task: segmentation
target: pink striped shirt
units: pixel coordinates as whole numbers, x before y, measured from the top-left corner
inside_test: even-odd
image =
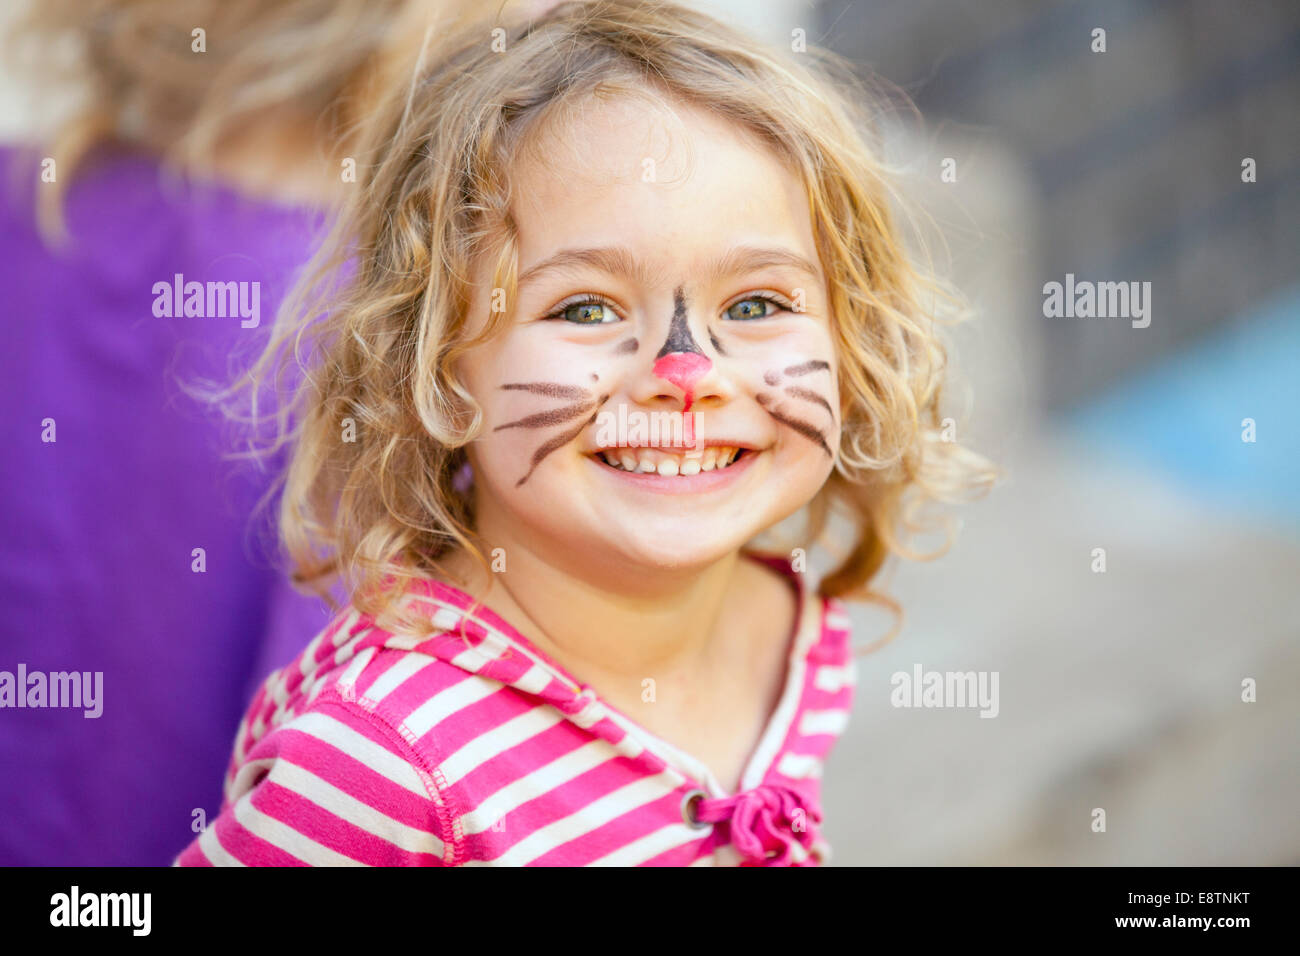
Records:
[[[728,795],[703,763],[646,730],[575,680],[494,612],[447,584],[426,580],[414,598],[431,615],[436,631],[427,637],[388,633],[351,609],[340,614],[292,664],[266,679],[240,726],[225,783],[221,813],[174,862],[178,865],[813,865],[828,859],[830,849],[821,835],[820,779],[825,758],[847,721],[856,675],[847,615],[837,601],[808,596],[798,575],[782,557],[751,556],[786,574],[799,596],[784,689],[743,775],[739,794]]]

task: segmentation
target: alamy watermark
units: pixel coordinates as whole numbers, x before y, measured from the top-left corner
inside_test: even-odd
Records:
[[[185,281],[183,274],[176,273],[171,282],[163,281],[156,282],[151,289],[154,295],[153,315],[160,318],[183,317],[215,318],[240,317],[242,328],[257,328],[260,323],[260,281],[209,281],[205,283],[196,281]]]
[[[1129,318],[1133,328],[1147,328],[1151,321],[1151,281],[1092,282],[1087,280],[1077,281],[1073,273],[1066,273],[1065,283],[1050,281],[1043,286],[1043,315],[1049,318]]]
[[[606,410],[599,413],[596,422],[597,431],[596,442],[601,448],[628,447],[696,448],[700,437],[696,412],[664,411],[647,412],[628,409],[627,405],[621,403],[615,412]]]
[[[103,710],[103,672],[58,671],[54,672],[28,671],[25,663],[18,663],[16,673],[0,670],[0,708],[82,708],[86,718],[100,718]]]
[[[56,893],[51,898],[50,925],[56,927],[130,927],[134,936],[148,936],[151,931],[151,892],[113,893],[82,893],[78,885],[72,885],[69,893]]]
[[[905,708],[980,708],[980,718],[993,718],[999,714],[999,671],[955,672],[924,671],[921,664],[915,664],[911,672],[899,671],[891,675],[890,683],[893,687],[890,696],[891,706]]]

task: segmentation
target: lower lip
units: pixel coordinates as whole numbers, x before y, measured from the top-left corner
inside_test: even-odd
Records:
[[[726,487],[734,483],[749,467],[752,462],[761,452],[748,449],[740,460],[725,468],[703,471],[691,476],[665,476],[654,473],[630,472],[610,466],[594,458],[590,459],[596,467],[618,480],[641,490],[664,494],[693,494],[707,492]]]

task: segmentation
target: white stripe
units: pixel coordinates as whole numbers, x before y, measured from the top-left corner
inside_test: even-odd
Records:
[[[401,684],[432,664],[435,659],[422,654],[408,654],[401,657],[372,683],[364,695],[367,700],[380,703]]]
[[[819,711],[809,710],[804,713],[800,721],[798,732],[802,735],[808,736],[820,734],[840,734],[848,724],[849,716],[848,712],[842,709],[833,709]]]
[[[580,747],[561,756],[504,786],[470,812],[461,817],[464,833],[471,834],[486,831],[497,821],[528,801],[567,784],[578,777],[621,755],[609,742],[602,739],[594,739]]]
[[[428,797],[428,791],[411,763],[331,716],[320,712],[306,712],[285,725],[280,729],[300,731],[349,755],[392,782],[417,795]]]
[[[355,635],[351,634],[352,630],[361,619],[361,613],[354,608],[350,608],[342,624],[332,635],[332,643],[336,648],[356,637],[361,637],[370,630],[362,631]]]
[[[852,631],[852,621],[848,616],[842,613],[832,611],[828,611],[825,618],[827,627],[833,629],[843,631]]]
[[[476,646],[468,646],[451,659],[451,663],[463,670],[473,673],[479,673],[485,666],[498,660],[510,647],[501,644],[484,641]]]
[[[404,722],[406,726],[418,739],[443,720],[466,707],[491,695],[503,686],[500,682],[486,678],[475,676],[462,680],[440,692],[410,713]]]
[[[271,767],[276,758],[267,757],[242,764],[232,780],[226,799],[232,802],[244,796]]]
[[[567,716],[570,722],[581,729],[588,730],[605,718],[615,716],[597,699],[591,695],[585,695],[589,698],[580,710]]]
[[[233,757],[233,762],[237,764],[242,762],[246,755],[245,744],[249,729],[249,720],[247,711],[241,721],[234,740]]]
[[[206,859],[214,866],[241,867],[246,865],[233,856],[222,846],[216,833],[215,821],[205,828],[199,838],[199,847]]]
[[[391,635],[383,640],[384,648],[408,651],[412,650],[440,636],[444,632],[438,631],[427,634],[412,634],[406,633]]]
[[[447,785],[453,784],[477,767],[496,756],[552,728],[564,720],[564,715],[553,707],[533,707],[528,710],[467,742],[441,762],[440,766]]]
[[[361,673],[374,657],[377,649],[372,646],[359,653],[338,678],[337,685],[353,688]],[[326,672],[322,672],[312,677],[309,681],[312,686],[308,687],[307,691],[310,697],[315,685],[322,682]]]
[[[330,683],[326,680],[327,674],[322,674],[317,676],[310,689],[307,695],[307,704],[309,705],[314,702],[317,697],[320,693]]]
[[[538,657],[531,651],[481,618],[469,615],[461,608],[433,598],[424,597],[417,599],[419,603],[439,607],[455,617],[456,622],[469,617],[484,630],[485,637],[480,646],[492,650],[495,656],[500,654],[502,645],[510,648],[513,653],[521,654],[534,664],[544,669],[563,685],[576,692],[580,690],[578,686]],[[484,604],[483,609],[489,609]]]
[[[694,842],[699,842],[709,837],[708,833],[681,823],[673,823],[664,826],[592,862],[591,866],[632,866],[654,858],[667,851]]]
[[[283,671],[277,672],[277,678],[271,692],[271,699],[277,705],[277,710],[282,707],[288,695],[287,686],[287,674]]]
[[[613,710],[609,710],[604,714],[613,722],[625,731],[625,740],[637,740],[667,763],[671,768],[684,770],[688,776],[698,779],[711,775],[709,768],[692,755],[657,736],[636,722]]]
[[[298,668],[300,673],[305,676],[316,666],[315,655],[330,628],[330,624],[328,624],[314,635],[300,654],[298,660]]]
[[[523,865],[572,841],[577,840],[615,818],[660,799],[677,785],[670,775],[661,773],[652,777],[642,778],[605,795],[570,814],[534,831],[491,863],[500,866]]]
[[[821,767],[821,762],[816,756],[793,753],[787,753],[782,758],[777,767],[777,772],[791,779],[819,778],[822,772]]]
[[[776,710],[742,777],[740,790],[750,790],[760,785],[768,769],[782,749],[788,731],[795,719],[803,700],[808,652],[821,638],[820,618],[821,602],[815,595],[805,594],[802,609],[803,614],[788,662],[787,682]]]
[[[432,854],[440,860],[444,852],[443,843],[435,835],[402,823],[354,797],[308,770],[286,760],[279,760],[267,778],[280,785],[289,789],[343,820],[408,852]]]
[[[846,666],[840,667],[827,665],[819,667],[814,676],[814,686],[819,690],[830,693],[835,693],[847,686],[854,686],[856,682],[856,672],[852,667]]]
[[[538,695],[550,684],[553,679],[550,671],[538,664],[533,664],[530,669],[511,682],[513,686],[527,693]]]
[[[364,866],[360,862],[336,852],[312,840],[291,827],[261,812],[251,805],[249,794],[234,805],[234,815],[239,824],[251,833],[303,862],[311,865],[332,866]]]

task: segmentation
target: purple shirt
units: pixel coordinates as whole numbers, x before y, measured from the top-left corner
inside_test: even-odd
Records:
[[[165,181],[152,159],[117,155],[89,163],[73,179],[65,206],[71,244],[51,253],[36,232],[33,201],[40,169],[0,149],[0,256],[6,345],[0,352],[4,437],[0,484],[0,600],[5,608],[0,651],[0,865],[166,865],[216,813],[231,743],[248,700],[266,674],[290,661],[328,620],[323,603],[295,594],[273,564],[273,531],[249,518],[271,475],[219,457],[233,445],[230,426],[184,393],[177,379],[224,375],[232,359],[252,356],[272,325],[278,303],[313,246],[317,217],[305,210],[253,202],[225,189]]]

